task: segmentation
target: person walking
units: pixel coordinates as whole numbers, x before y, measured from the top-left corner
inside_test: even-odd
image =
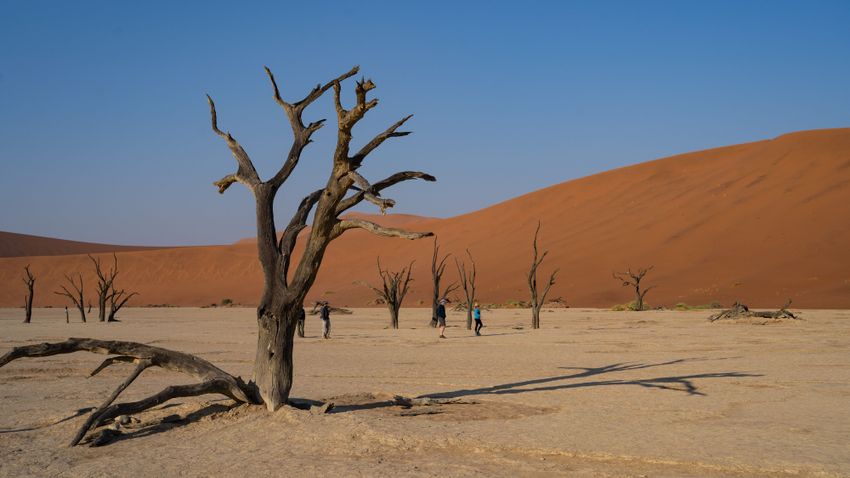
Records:
[[[446,337],[444,333],[446,326],[446,311],[445,309],[446,299],[442,299],[439,304],[436,311],[437,320],[438,324],[438,328],[440,333],[439,338],[445,339]]]
[[[473,318],[475,322],[475,336],[480,336],[481,335],[480,331],[484,326],[481,319],[481,313],[480,308],[478,303],[476,302],[473,309]]]
[[[320,310],[320,316],[323,325],[322,330],[322,334],[324,339],[329,339],[331,326],[330,319],[330,309],[328,301],[324,301]]]

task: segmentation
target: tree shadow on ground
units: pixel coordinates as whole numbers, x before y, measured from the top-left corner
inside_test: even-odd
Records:
[[[597,367],[558,367],[563,370],[574,370],[579,372],[469,389],[462,389],[421,395],[417,398],[450,399],[488,395],[504,395],[565,390],[590,387],[611,386],[635,386],[686,393],[690,396],[708,396],[697,385],[697,381],[707,379],[760,377],[764,375],[742,372],[710,372],[691,374],[662,376],[632,379],[616,379],[585,381],[578,380],[621,372],[628,372],[672,365],[688,362],[724,359],[687,358],[655,363],[618,363]],[[392,399],[370,403],[338,406],[333,410],[337,413],[371,409],[397,405]]]

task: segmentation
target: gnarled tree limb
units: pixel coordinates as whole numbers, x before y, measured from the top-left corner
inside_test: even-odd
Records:
[[[115,354],[119,356],[107,359],[90,374],[95,375],[108,366],[120,362],[132,362],[137,364],[136,369],[88,419],[72,440],[71,446],[77,445],[90,429],[120,415],[140,412],[174,398],[211,393],[220,393],[239,402],[250,403],[257,403],[253,386],[245,383],[241,378],[232,376],[205,360],[193,355],[133,342],[111,341],[83,338],[71,338],[63,342],[47,343],[17,347],[0,357],[0,367],[20,358],[44,357],[81,351],[86,351],[99,354]],[[155,395],[137,402],[118,404],[111,404],[145,369],[151,366],[155,366],[189,375],[202,381],[202,383],[177,387],[170,387]]]
[[[350,218],[341,220],[334,227],[331,235],[334,238],[338,237],[348,230],[355,229],[364,229],[376,235],[387,237],[397,237],[414,240],[434,235],[430,232],[412,232],[400,229],[381,226],[373,222],[355,218]]]

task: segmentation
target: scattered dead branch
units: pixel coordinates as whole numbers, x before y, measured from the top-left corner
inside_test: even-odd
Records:
[[[132,415],[159,405],[175,398],[212,394],[221,394],[241,403],[259,403],[255,389],[244,382],[238,377],[234,377],[197,356],[133,342],[111,341],[83,338],[70,338],[63,342],[32,345],[16,347],[0,358],[0,368],[19,358],[43,357],[82,351],[112,355],[91,372],[92,377],[109,366],[119,363],[132,363],[137,365],[130,374],[98,408],[94,410],[72,439],[69,446],[76,446],[89,431],[122,415]],[[134,402],[113,403],[124,390],[146,369],[153,366],[186,374],[198,379],[200,383],[167,387],[158,393]]]
[[[790,298],[783,307],[775,311],[755,311],[751,310],[744,304],[737,302],[729,309],[724,310],[708,317],[709,322],[714,322],[720,320],[735,320],[751,318],[764,318],[778,320],[786,319],[797,320],[802,320],[799,316],[787,309],[792,302]]]

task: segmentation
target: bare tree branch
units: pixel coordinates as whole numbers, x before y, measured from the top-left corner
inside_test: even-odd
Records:
[[[426,173],[415,171],[404,171],[396,173],[391,176],[371,185],[370,191],[375,195],[379,196],[381,191],[400,182],[415,179],[421,179],[430,182],[436,181],[435,177]],[[347,210],[359,204],[366,196],[367,192],[360,188],[355,194],[341,201],[337,208],[337,215],[341,214]]]
[[[214,183],[219,189],[219,193],[223,193],[232,183],[237,181],[242,183],[252,189],[261,182],[252,162],[247,154],[239,143],[234,139],[230,133],[225,133],[218,128],[215,105],[210,95],[207,95],[210,110],[212,130],[219,136],[223,138],[227,144],[238,164],[237,173],[229,175]]]
[[[354,170],[360,167],[365,157],[378,147],[387,139],[393,137],[403,137],[412,133],[408,131],[397,131],[397,129],[410,119],[413,115],[412,114],[403,118],[378,135],[360,149],[355,155],[350,158],[350,162]]]
[[[398,237],[412,240],[432,236],[432,232],[411,232],[400,229],[381,226],[373,222],[354,218],[340,220],[333,229],[331,236],[334,238],[338,237],[346,231],[352,229],[364,229],[376,235],[387,237]]]

